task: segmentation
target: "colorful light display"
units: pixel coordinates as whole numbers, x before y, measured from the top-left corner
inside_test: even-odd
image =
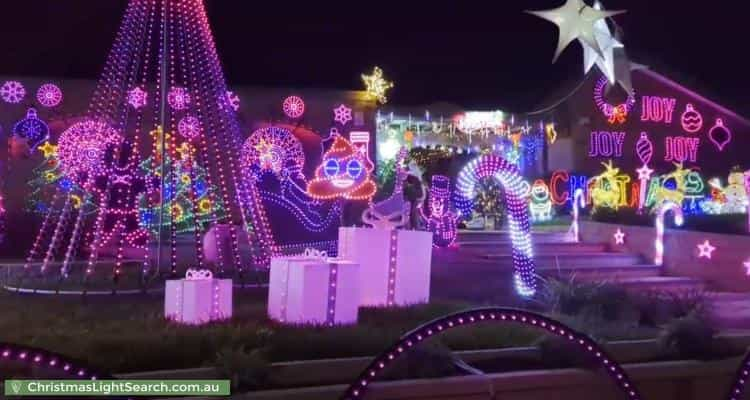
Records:
[[[676,98],[667,98],[651,96],[642,96],[641,101],[642,106],[641,121],[648,122],[652,122],[668,124],[672,123],[676,102]]]
[[[187,109],[190,105],[191,101],[191,97],[187,90],[183,87],[174,87],[169,90],[167,98],[169,105],[175,110],[183,110]]]
[[[130,104],[133,108],[137,110],[143,107],[147,104],[148,93],[139,87],[135,87],[128,92],[127,97],[128,104]]]
[[[667,213],[671,211],[674,218],[674,221],[677,226],[681,226],[684,222],[684,218],[682,208],[675,202],[667,200],[657,206],[657,214],[655,222],[656,226],[655,253],[654,264],[658,266],[663,265],[664,255],[664,235],[665,227],[664,222]]]
[[[625,123],[628,115],[632,110],[636,102],[635,93],[629,93],[626,102],[615,106],[606,102],[604,98],[604,92],[609,82],[607,77],[602,76],[597,82],[594,88],[594,99],[597,106],[602,113],[606,116],[609,123],[612,124],[621,124]]]
[[[333,109],[334,115],[334,121],[342,125],[348,124],[352,119],[352,109],[343,104]]]
[[[62,172],[67,176],[85,185],[89,173],[92,177],[109,172],[105,163],[105,157],[108,151],[112,152],[114,147],[121,143],[123,137],[116,130],[103,121],[89,120],[72,125],[60,135],[58,146],[58,155]]]
[[[243,145],[242,154],[242,165],[246,167],[253,166],[259,167],[261,171],[270,171],[281,177],[296,177],[301,175],[305,162],[305,155],[301,144],[297,138],[287,129],[272,126],[254,131]]]
[[[524,181],[515,165],[511,164],[502,158],[494,155],[484,155],[473,160],[462,169],[458,177],[456,206],[463,218],[470,217],[473,206],[473,201],[479,181],[486,178],[493,178],[501,183],[505,191],[505,198],[508,215],[508,223],[512,245],[512,254],[514,265],[514,280],[516,291],[521,295],[526,297],[535,295],[536,289],[535,267],[531,240],[530,225],[528,214],[528,201],[524,192]]]
[[[681,163],[686,161],[693,162],[697,162],[697,153],[700,143],[700,138],[672,137],[665,137],[665,155],[664,160],[668,162],[677,162]]]
[[[550,195],[550,190],[544,181],[540,179],[535,181],[531,186],[530,199],[529,207],[532,219],[535,222],[542,222],[552,220],[552,203]]]
[[[565,191],[561,193],[559,188],[560,182],[570,183],[570,178],[569,174],[565,171],[555,171],[552,175],[550,179],[549,190],[550,188],[550,196],[553,204],[559,206],[567,203],[570,199],[570,191]]]
[[[388,90],[394,87],[393,82],[388,81],[384,78],[382,70],[378,66],[375,66],[371,75],[362,74],[361,77],[366,87],[366,92],[372,97],[376,99],[381,104],[385,104],[388,100],[386,95]]]
[[[27,111],[26,117],[16,123],[13,127],[13,135],[18,138],[25,140],[28,144],[30,153],[34,151],[39,145],[49,139],[50,130],[46,122],[45,122],[39,118],[36,109],[30,107]]]
[[[369,365],[345,391],[341,398],[343,400],[354,400],[366,398],[367,391],[376,377],[381,374],[385,368],[424,341],[442,333],[460,327],[483,323],[493,322],[511,323],[536,328],[556,336],[574,345],[603,368],[620,391],[630,400],[637,400],[642,399],[640,393],[623,368],[594,340],[557,321],[533,312],[504,308],[493,307],[464,311],[443,317],[427,323],[405,334],[395,343],[374,359]]]
[[[282,105],[283,112],[290,118],[295,119],[301,118],[304,114],[305,110],[305,104],[302,98],[298,96],[290,96],[285,98]]]
[[[193,140],[200,136],[202,128],[202,125],[199,119],[193,116],[186,116],[179,121],[178,128],[178,132],[181,136],[189,141]]]
[[[627,205],[627,193],[626,186],[630,181],[631,177],[620,173],[620,169],[613,166],[612,161],[607,163],[602,163],[606,170],[601,174],[590,179],[588,185],[590,189],[591,196],[595,210],[599,208],[610,208],[616,210],[620,207]]]
[[[5,81],[0,88],[0,98],[7,103],[14,104],[20,103],[26,95],[26,90],[22,83],[17,81]]]
[[[408,154],[407,148],[401,148],[395,162],[395,177],[394,188],[390,196],[386,199],[375,204],[371,204],[362,214],[362,220],[364,224],[378,229],[389,230],[393,230],[401,228],[408,224],[410,217],[410,204],[405,200],[403,187],[408,174],[408,170],[405,164]],[[359,150],[357,153],[362,154]]]
[[[696,110],[692,104],[687,104],[686,108],[681,117],[681,124],[685,132],[692,133],[697,133],[702,129],[703,125],[703,118],[701,114]]]
[[[40,104],[44,106],[49,108],[58,106],[62,102],[63,96],[62,90],[56,85],[51,83],[47,83],[40,86],[36,93],[37,100]]]
[[[370,200],[375,193],[377,187],[370,177],[374,166],[366,162],[359,152],[355,151],[350,142],[342,136],[337,136],[332,146],[324,155],[322,163],[316,170],[314,179],[307,184],[307,192],[311,197],[321,200],[328,200],[336,198],[342,198],[350,200]]]
[[[422,217],[426,222],[428,228],[433,234],[433,246],[440,248],[449,247],[453,245],[457,237],[457,223],[458,217],[450,209],[450,179],[442,175],[433,175],[429,198],[429,217],[422,213]]]
[[[721,118],[717,118],[715,124],[709,131],[708,136],[712,143],[716,146],[719,151],[723,151],[727,144],[731,142],[732,138],[732,134],[730,130],[725,125]]]
[[[626,134],[625,132],[615,132],[602,131],[598,132],[591,132],[589,151],[589,157],[621,157],[623,148],[624,141]]]

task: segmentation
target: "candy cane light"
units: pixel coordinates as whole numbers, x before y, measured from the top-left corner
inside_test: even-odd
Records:
[[[573,241],[577,243],[580,242],[579,212],[579,208],[585,208],[586,202],[584,194],[583,189],[579,188],[574,191],[572,206],[572,215],[573,217],[571,226],[570,231],[572,235]]]
[[[665,227],[664,222],[667,212],[672,211],[675,223],[677,226],[681,226],[684,222],[684,218],[681,206],[674,202],[670,201],[664,201],[659,207],[656,219],[656,224],[657,236],[655,242],[655,254],[654,263],[658,266],[663,265],[664,247],[663,240]]]
[[[508,223],[512,245],[512,255],[514,267],[514,280],[516,291],[523,297],[533,296],[536,291],[535,266],[533,255],[530,227],[526,185],[517,167],[498,155],[484,155],[473,160],[462,169],[458,177],[456,207],[466,216],[470,215],[479,182],[486,178],[493,178],[500,182],[505,190],[506,207],[508,208]]]

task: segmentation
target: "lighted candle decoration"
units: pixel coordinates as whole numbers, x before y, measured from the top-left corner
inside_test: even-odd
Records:
[[[648,183],[654,171],[648,167],[648,165],[652,158],[653,154],[653,145],[646,132],[642,132],[640,137],[636,144],[636,153],[643,165],[638,171],[640,186],[640,193],[638,207],[639,211],[643,209],[645,204]]]
[[[664,235],[665,227],[664,222],[667,213],[671,211],[674,217],[674,221],[677,226],[681,226],[684,222],[684,218],[682,208],[676,203],[672,201],[666,201],[661,204],[657,210],[656,224],[655,256],[654,261],[655,265],[659,266],[663,265],[664,255]]]

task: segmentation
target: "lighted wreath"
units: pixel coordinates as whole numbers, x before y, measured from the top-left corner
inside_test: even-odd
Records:
[[[597,106],[602,113],[607,117],[610,124],[623,124],[626,120],[628,115],[635,105],[636,101],[634,90],[629,94],[626,102],[615,106],[606,102],[604,98],[604,92],[609,80],[606,77],[602,76],[597,82],[594,89],[594,99]]]

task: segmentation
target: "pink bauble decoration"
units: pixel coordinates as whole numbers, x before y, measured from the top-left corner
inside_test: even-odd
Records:
[[[167,97],[167,101],[172,108],[176,110],[183,110],[187,109],[191,101],[190,95],[186,89],[182,87],[174,87],[170,89]]]
[[[193,140],[198,137],[201,133],[202,127],[200,120],[193,116],[186,116],[179,121],[178,127],[178,131],[181,136],[189,140]]]
[[[283,105],[283,110],[286,115],[291,118],[295,119],[299,118],[304,114],[305,110],[305,104],[303,100],[298,96],[289,96],[284,100]]]
[[[646,132],[642,132],[640,137],[636,144],[636,152],[639,158],[644,165],[647,165],[651,161],[653,154],[653,145]]]
[[[687,104],[684,112],[681,117],[681,123],[684,130],[689,133],[695,133],[701,130],[703,126],[703,118],[701,114],[694,108],[692,104]]]
[[[727,128],[721,118],[717,118],[715,125],[709,130],[709,138],[719,151],[723,151],[726,145],[730,143],[732,139],[732,135],[731,131]]]
[[[128,103],[135,109],[139,109],[143,107],[147,104],[147,92],[140,87],[136,87],[128,92],[127,99]]]
[[[16,81],[6,81],[0,88],[0,97],[4,101],[8,103],[15,104],[20,103],[25,96],[26,95],[26,91],[24,87],[20,82]]]
[[[81,174],[101,174],[107,172],[104,160],[107,150],[122,142],[122,137],[117,131],[106,123],[101,121],[87,120],[73,125],[62,133],[58,142],[58,154],[61,170],[68,176],[72,178],[79,178]]]
[[[40,104],[44,106],[49,108],[54,107],[60,104],[62,100],[63,96],[62,91],[57,85],[51,83],[47,83],[40,86],[37,92],[37,99]]]

